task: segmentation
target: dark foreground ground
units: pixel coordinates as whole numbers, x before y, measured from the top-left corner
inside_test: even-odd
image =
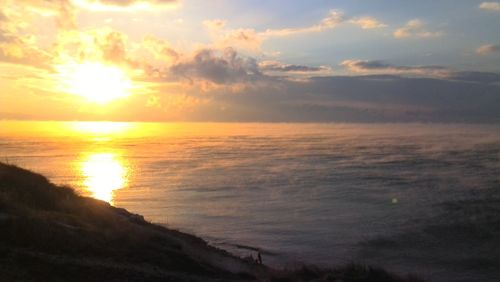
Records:
[[[51,183],[43,176],[12,165],[0,163],[0,281],[264,281],[388,281],[400,282],[421,280],[410,277],[399,277],[383,270],[353,264],[334,269],[325,270],[312,267],[305,267],[295,270],[276,270],[234,256],[222,250],[210,246],[204,241],[197,237],[149,223],[140,216],[98,200],[77,195],[71,188],[57,186]]]

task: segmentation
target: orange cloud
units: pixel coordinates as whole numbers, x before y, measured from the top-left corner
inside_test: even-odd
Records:
[[[482,9],[486,10],[499,12],[500,10],[500,2],[482,2],[479,6],[480,9]]]
[[[160,8],[173,8],[178,7],[180,0],[70,0],[73,4],[81,8],[92,10],[101,11],[116,11],[139,10],[150,10]]]
[[[34,66],[40,68],[48,68],[52,56],[47,52],[38,47],[36,35],[26,34],[25,29],[30,25],[22,15],[24,8],[14,9],[9,5],[10,10],[4,7],[4,10],[0,10],[0,61],[10,63]]]
[[[430,31],[426,29],[425,23],[418,19],[414,19],[407,22],[403,27],[399,28],[393,33],[394,37],[399,39],[413,37],[424,38],[428,38],[439,37],[443,35],[441,31]]]
[[[212,20],[207,20],[203,21],[203,24],[207,29],[211,31],[214,30],[219,30],[225,27],[225,26],[227,22],[226,20],[216,19]]]
[[[171,64],[177,60],[180,56],[178,52],[166,41],[152,36],[148,36],[143,40],[142,45],[147,50],[153,55],[155,59],[159,59],[164,63]]]
[[[484,45],[483,45],[476,49],[476,53],[480,55],[488,55],[496,53],[500,53],[500,45],[488,44]]]
[[[373,29],[387,27],[387,25],[372,17],[366,16],[364,17],[354,18],[349,21],[349,22],[359,26],[363,29]]]

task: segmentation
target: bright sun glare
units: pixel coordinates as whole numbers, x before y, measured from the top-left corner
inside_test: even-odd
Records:
[[[105,104],[117,99],[123,98],[131,94],[132,83],[125,71],[117,67],[111,66],[96,62],[87,62],[79,64],[69,64],[60,67],[59,72],[60,73],[64,90],[72,94],[80,96],[99,104]]]
[[[123,188],[127,183],[128,170],[121,159],[115,153],[93,153],[88,156],[83,161],[81,165],[81,170],[84,176],[83,185],[91,192],[93,197],[109,202],[112,202],[114,191]]]

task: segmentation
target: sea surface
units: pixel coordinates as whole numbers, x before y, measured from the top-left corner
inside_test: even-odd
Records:
[[[198,235],[213,244],[242,256],[254,255],[259,248],[265,263],[278,267],[294,267],[304,263],[331,266],[352,262],[368,263],[401,273],[411,272],[434,281],[498,281],[500,277],[500,125],[430,124],[335,124],[241,123],[148,123],[0,121],[0,161],[16,164],[44,174],[54,183],[73,186],[80,194],[98,198],[143,215],[148,220]]]

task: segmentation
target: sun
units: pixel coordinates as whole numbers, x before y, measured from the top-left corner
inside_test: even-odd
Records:
[[[125,71],[115,66],[108,65],[98,62],[85,62],[83,63],[77,63],[67,64],[59,67],[59,71],[62,89],[66,92],[83,97],[92,102],[100,104],[106,104],[112,101],[129,96],[131,94],[132,82]]]

